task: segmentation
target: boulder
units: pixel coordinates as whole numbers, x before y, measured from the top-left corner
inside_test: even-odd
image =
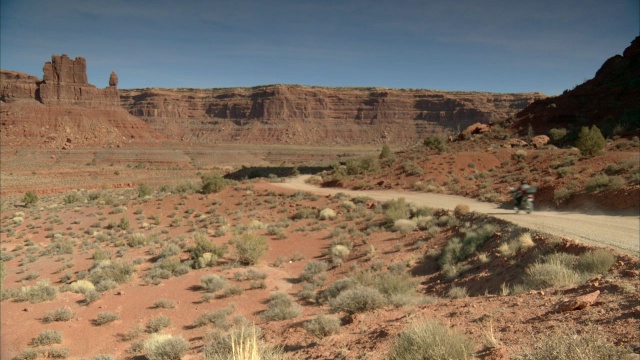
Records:
[[[478,122],[473,124],[468,127],[463,131],[460,133],[459,138],[462,140],[467,139],[471,137],[471,135],[485,133],[485,132],[489,132],[491,129],[490,125],[481,123]]]
[[[586,308],[594,304],[601,291],[597,290],[591,293],[576,297],[572,299],[564,301],[557,305],[556,310],[558,312],[565,312],[570,311],[581,310]]]
[[[539,135],[532,138],[531,143],[535,148],[540,148],[546,145],[550,142],[550,138],[546,135]]]
[[[118,83],[118,77],[116,73],[112,71],[110,75],[109,82],[109,86],[117,87]]]

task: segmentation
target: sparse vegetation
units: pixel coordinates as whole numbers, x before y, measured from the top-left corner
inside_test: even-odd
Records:
[[[45,323],[60,321],[69,321],[75,317],[75,314],[70,308],[65,307],[59,308],[45,313],[42,320]]]
[[[308,321],[303,324],[304,328],[310,333],[318,337],[325,337],[336,333],[339,331],[341,322],[338,318],[321,314]]]
[[[31,344],[34,346],[45,346],[55,344],[62,344],[62,333],[58,331],[52,330],[45,330],[32,339]]]
[[[277,321],[289,319],[297,317],[301,314],[302,308],[290,297],[285,293],[277,292],[270,295],[270,298],[267,304],[268,309],[261,313],[261,316],[267,320],[272,321]]]
[[[146,357],[150,360],[180,360],[189,349],[189,342],[181,337],[168,334],[154,334],[144,342],[144,350]]]
[[[395,360],[414,360],[423,359],[446,360],[464,360],[471,359],[474,351],[474,344],[468,337],[463,334],[453,330],[435,321],[427,321],[411,325],[398,336],[392,349],[390,359]]]
[[[238,262],[245,265],[253,265],[257,263],[263,255],[265,255],[268,249],[267,240],[265,237],[247,233],[233,238],[231,242],[236,247],[236,254]]]
[[[118,320],[120,317],[118,313],[110,312],[99,312],[97,315],[96,319],[93,321],[94,325],[99,326]]]

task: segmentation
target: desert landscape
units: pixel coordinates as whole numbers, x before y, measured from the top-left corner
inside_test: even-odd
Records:
[[[554,359],[637,359],[640,355],[640,107],[640,37],[621,53],[606,60],[594,77],[556,97],[537,93],[500,93],[369,87],[331,87],[284,85],[208,89],[174,88],[118,89],[118,75],[112,72],[104,89],[88,83],[85,58],[54,55],[44,65],[42,77],[13,70],[0,70],[1,293],[1,359]],[[534,213],[514,212],[512,192],[524,179],[537,188]]]

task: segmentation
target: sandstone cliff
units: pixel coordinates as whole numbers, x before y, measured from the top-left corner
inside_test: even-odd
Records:
[[[430,133],[442,132],[444,128],[462,129],[475,122],[487,123],[510,116],[545,95],[538,93],[512,94],[498,94],[474,92],[450,92],[427,90],[372,88],[338,88],[291,85],[269,85],[248,88],[198,89],[138,89],[120,90],[122,106],[132,114],[143,119],[156,130],[175,140],[195,142],[224,142],[304,144],[322,145],[351,144],[387,144],[404,145],[415,143]]]
[[[139,119],[129,114],[120,106],[119,93],[117,89],[117,77],[114,72],[108,80],[113,84],[103,89],[99,89],[87,82],[86,61],[81,56],[72,61],[67,55],[52,55],[52,62],[46,62],[43,68],[44,75],[42,81],[37,77],[14,71],[0,70],[0,126],[2,143],[7,146],[60,147],[68,148],[78,145],[110,145],[114,146],[132,142],[145,142],[163,139]]]
[[[581,84],[559,96],[550,97],[535,102],[517,114],[515,126],[523,135],[531,125],[535,133],[546,133],[553,128],[566,128],[575,135],[582,126],[597,125],[606,136],[625,135],[631,135],[640,133],[640,37],[636,37],[624,51],[622,55],[616,55],[608,59],[595,74],[594,78]]]

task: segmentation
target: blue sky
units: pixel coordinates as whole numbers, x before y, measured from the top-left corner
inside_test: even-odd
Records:
[[[42,66],[54,54],[86,57],[89,82],[99,87],[106,87],[111,70],[119,74],[119,88],[164,87],[190,87],[203,88],[249,86],[278,83],[326,86],[375,86],[379,87],[502,92],[540,91],[550,95],[558,94],[592,77],[606,59],[622,52],[640,32],[640,12],[638,0],[367,0],[186,0],[180,1],[152,0],[1,0],[0,27],[0,69],[22,71],[42,78]]]

